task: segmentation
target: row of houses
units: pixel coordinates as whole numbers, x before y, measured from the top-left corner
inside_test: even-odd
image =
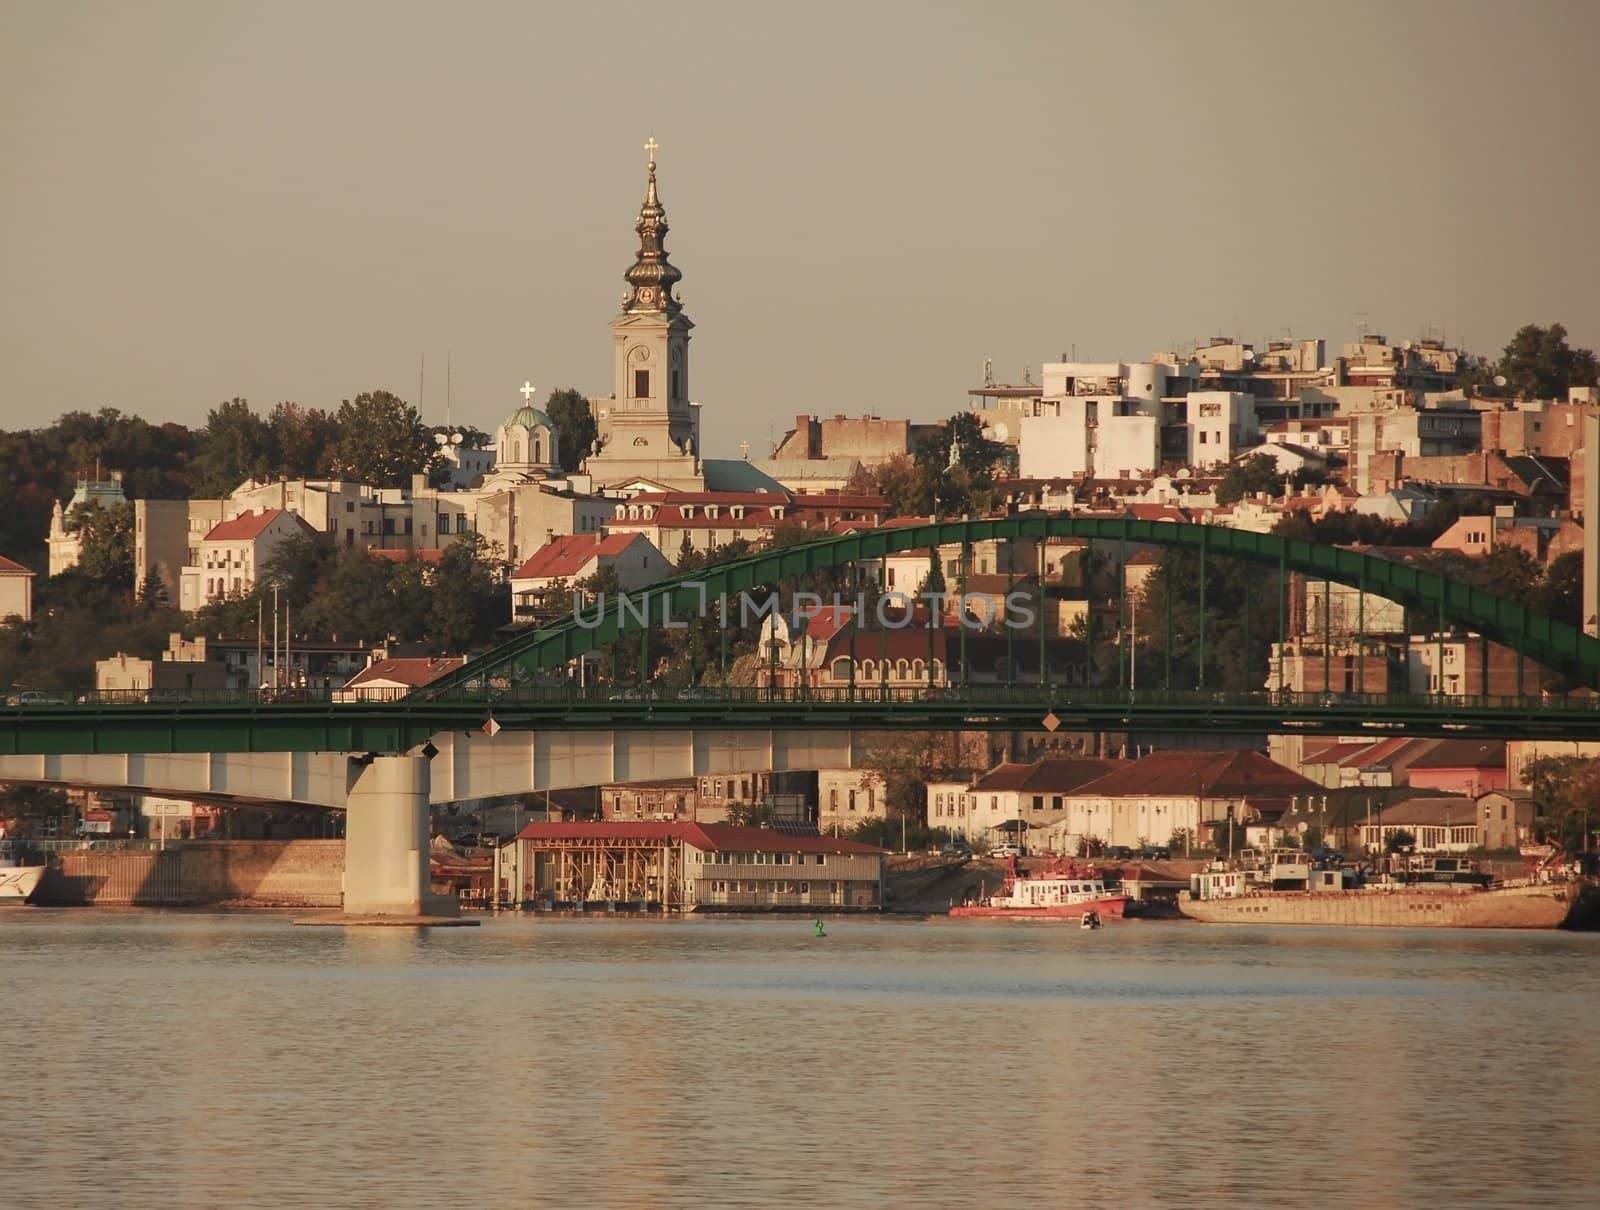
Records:
[[[1416,785],[1419,794],[1357,814],[1345,803],[1331,814],[1324,786],[1253,751],[1170,750],[1128,760],[1077,757],[1003,763],[971,780],[934,782],[926,786],[926,824],[976,842],[1015,838],[1031,851],[1073,855],[1086,840],[1110,846],[1211,847],[1219,827],[1238,827],[1234,842],[1267,847],[1313,834],[1380,851],[1396,832],[1409,832],[1420,849],[1436,851],[1515,847],[1529,840],[1535,814],[1529,792],[1488,785],[1457,793],[1430,793],[1426,778]],[[1438,769],[1459,756],[1440,750]]]

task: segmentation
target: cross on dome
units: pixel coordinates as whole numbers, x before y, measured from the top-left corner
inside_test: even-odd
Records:
[[[648,161],[648,165],[652,170],[655,166],[655,153],[659,149],[659,145],[654,139],[652,134],[648,139],[643,148],[647,151]]]
[[[525,381],[524,386],[520,388],[520,392],[524,397],[525,401],[531,402],[532,397],[536,394],[537,390],[530,382]]]

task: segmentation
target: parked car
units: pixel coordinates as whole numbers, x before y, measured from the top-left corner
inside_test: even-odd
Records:
[[[65,705],[70,704],[70,696],[64,693],[33,690],[27,690],[16,695],[9,701],[15,705]]]
[[[1105,858],[1113,860],[1132,860],[1135,855],[1133,849],[1127,846],[1119,845],[1113,845],[1106,848],[1103,854]]]
[[[1016,844],[1007,842],[991,847],[989,856],[1000,859],[1011,857],[1020,857],[1024,855],[1021,847]]]
[[[1139,851],[1140,858],[1146,860],[1157,860],[1164,861],[1169,860],[1171,855],[1168,847],[1156,845],[1144,845]]]
[[[969,844],[963,841],[950,841],[941,846],[938,852],[941,856],[969,858],[973,855]]]

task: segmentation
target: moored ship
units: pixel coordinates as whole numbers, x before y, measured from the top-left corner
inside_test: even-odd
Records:
[[[1418,928],[1550,929],[1600,927],[1600,892],[1589,879],[1551,878],[1538,871],[1528,878],[1495,883],[1468,861],[1460,858],[1424,858],[1415,860],[1400,878],[1386,878],[1359,885],[1349,870],[1311,870],[1302,886],[1260,885],[1239,871],[1219,871],[1196,875],[1191,891],[1179,901],[1185,916],[1207,923],[1311,925]]]
[[[1096,921],[1122,919],[1130,897],[1108,889],[1103,878],[1092,870],[1081,869],[1069,860],[1055,863],[1039,874],[1031,877],[1020,870],[1016,858],[1008,858],[1005,882],[1000,892],[979,902],[954,906],[947,913],[952,917],[972,917],[1038,919],[1079,919],[1091,914]]]
[[[22,904],[30,899],[47,869],[44,864],[23,864],[21,854],[14,840],[0,836],[0,904]]]

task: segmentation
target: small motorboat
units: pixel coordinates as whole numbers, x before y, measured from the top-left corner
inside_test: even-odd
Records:
[[[1080,929],[1090,930],[1101,928],[1101,921],[1098,912],[1092,909],[1084,912],[1080,920]]]

